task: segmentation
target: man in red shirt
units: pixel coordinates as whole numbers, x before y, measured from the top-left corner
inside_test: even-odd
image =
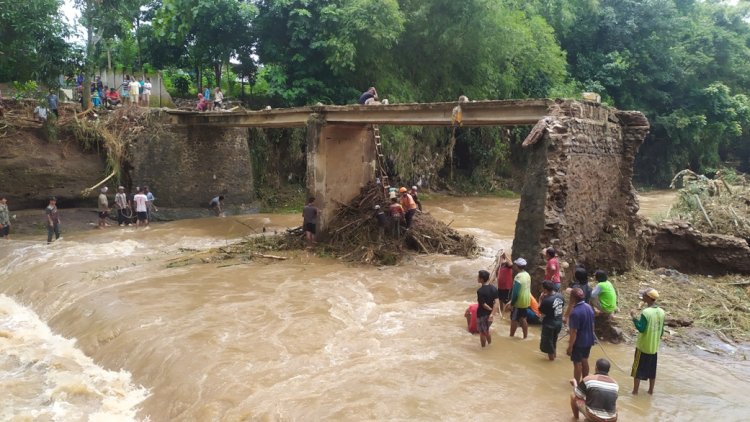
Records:
[[[546,249],[545,253],[547,261],[545,275],[545,280],[552,280],[555,284],[556,291],[559,291],[561,281],[560,272],[560,266],[555,249],[551,247]]]
[[[121,102],[121,98],[119,94],[115,88],[111,88],[106,94],[106,100],[108,105],[111,106],[116,106],[120,104]]]

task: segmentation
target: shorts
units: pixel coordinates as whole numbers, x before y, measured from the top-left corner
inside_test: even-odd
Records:
[[[540,346],[540,350],[545,353],[556,353],[556,349],[558,337],[562,327],[562,325],[553,326],[543,325],[541,332]]]
[[[98,214],[100,219],[106,219],[108,217],[109,213],[108,211],[100,211]]]
[[[575,363],[581,362],[584,359],[589,359],[590,351],[592,346],[582,347],[577,346],[573,346],[571,356],[571,360]]]
[[[493,322],[489,320],[489,316],[485,316],[481,317],[477,317],[477,326],[479,333],[488,333],[490,327],[492,323]]]
[[[2,229],[0,229],[0,237],[5,237],[9,236],[10,230],[10,226],[8,225],[4,225]]]
[[[498,289],[498,297],[499,301],[505,304],[509,303],[510,297],[510,290],[508,289]]]
[[[316,225],[313,223],[305,223],[304,226],[304,231],[306,232],[310,232],[313,234],[317,233],[316,232]]]
[[[146,212],[137,212],[137,220],[142,221],[147,221],[148,217],[148,213]]]
[[[641,352],[639,349],[635,349],[635,353],[633,366],[631,372],[631,377],[643,380],[652,379],[656,378],[657,358],[657,354],[649,354]]]
[[[521,319],[525,319],[527,316],[527,312],[528,308],[516,308],[514,307],[511,314],[511,320],[514,321],[520,321]]]

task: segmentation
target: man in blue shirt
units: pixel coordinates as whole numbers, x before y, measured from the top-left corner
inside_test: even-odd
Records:
[[[573,307],[569,317],[569,342],[566,353],[570,356],[574,366],[574,378],[578,384],[582,378],[588,376],[589,372],[588,360],[591,348],[595,342],[594,325],[594,312],[592,307],[584,301],[585,296],[583,291],[579,288],[574,288],[571,293],[571,302]]]
[[[48,105],[48,107],[52,113],[54,113],[56,117],[59,117],[58,106],[58,99],[57,95],[55,95],[53,90],[51,88],[47,97]]]

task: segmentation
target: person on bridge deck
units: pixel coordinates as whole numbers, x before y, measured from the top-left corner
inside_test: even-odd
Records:
[[[131,106],[138,106],[139,96],[139,92],[141,88],[140,83],[133,77],[129,84],[129,101]]]
[[[220,87],[216,87],[218,88],[215,88],[213,106],[214,109],[221,109],[223,105],[224,94],[223,93]]]
[[[417,186],[412,186],[410,191],[409,192],[417,206],[419,211],[422,212],[422,206],[420,201],[418,198]]]
[[[199,93],[197,96],[198,98],[198,102],[195,108],[199,111],[206,111],[208,106],[208,104],[204,97],[204,95]]]
[[[545,274],[545,280],[550,280],[557,284],[557,290],[559,290],[559,286],[561,282],[560,271],[560,265],[556,250],[550,247],[545,250],[546,261],[547,259]]]
[[[577,288],[572,290],[571,297],[573,308],[569,317],[569,342],[566,353],[570,357],[574,365],[574,379],[578,382],[583,378],[587,376],[589,372],[588,358],[590,354],[590,350],[595,342],[594,325],[594,312],[590,305],[584,302],[584,294],[581,289]]]
[[[469,306],[466,310],[464,315],[466,319],[467,323],[467,329],[470,333],[474,334],[478,334],[477,323],[477,311],[479,304],[475,303]]]
[[[319,214],[319,210],[314,206],[315,198],[310,196],[307,203],[303,209],[303,226],[307,242],[309,247],[311,247],[315,244],[316,224]]]
[[[542,284],[543,291],[540,297],[540,311],[543,315],[540,345],[540,349],[543,353],[547,353],[549,361],[555,360],[556,356],[556,347],[559,334],[562,328],[562,320],[564,304],[564,299],[561,293],[555,290],[554,282],[550,280],[544,280]]]
[[[516,331],[519,325],[521,326],[524,340],[528,335],[527,310],[530,305],[531,297],[530,288],[531,280],[530,276],[526,270],[527,262],[524,258],[520,257],[513,262],[517,272],[514,279],[510,303],[513,308],[511,315],[510,337],[514,337]]]
[[[417,205],[416,203],[405,187],[400,187],[399,192],[401,195],[401,204],[405,211],[406,227],[407,230],[411,228],[413,218],[417,211]]]
[[[489,279],[490,275],[488,271],[480,270],[477,277],[477,282],[481,285],[477,291],[477,302],[478,306],[476,315],[477,319],[477,326],[480,336],[480,341],[481,347],[485,347],[486,345],[491,343],[491,336],[490,329],[494,316],[498,313],[499,309],[497,294],[497,289],[493,285],[489,283]]]
[[[375,87],[370,87],[367,91],[363,92],[359,98],[358,102],[360,105],[364,105],[369,104],[374,101],[377,101],[378,97],[378,95]]]
[[[581,413],[587,421],[594,422],[616,422],[618,417],[617,412],[616,405],[619,387],[616,381],[607,375],[611,366],[608,360],[601,358],[596,361],[595,370],[595,374],[583,378],[580,383],[573,379],[571,381],[574,390],[570,398],[571,408],[574,419],[578,419]]]
[[[637,341],[634,362],[632,367],[631,376],[635,379],[632,394],[638,395],[640,380],[649,380],[649,387],[648,394],[653,394],[655,382],[657,365],[657,354],[664,331],[665,312],[655,304],[659,297],[659,292],[651,287],[640,292],[640,298],[647,304],[647,308],[642,310],[638,319],[636,311],[631,310],[630,315],[635,326],[639,333]]]
[[[608,279],[607,273],[601,270],[597,270],[595,273],[595,277],[597,284],[591,294],[591,302],[595,310],[597,316],[601,314],[613,314],[617,308],[617,296],[615,288]]]

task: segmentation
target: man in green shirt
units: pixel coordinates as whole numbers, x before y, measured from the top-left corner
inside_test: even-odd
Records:
[[[636,344],[635,357],[631,372],[634,382],[632,394],[638,394],[640,380],[649,380],[649,387],[648,394],[653,394],[656,375],[657,361],[657,354],[664,329],[665,312],[654,303],[659,297],[658,291],[652,288],[640,291],[640,297],[647,305],[638,318],[636,311],[632,310],[630,315],[635,326],[639,333]]]
[[[513,337],[519,325],[521,326],[523,333],[523,339],[527,338],[528,332],[528,324],[526,319],[527,309],[530,305],[531,294],[530,289],[531,280],[530,276],[526,270],[527,261],[523,258],[519,257],[514,262],[514,266],[517,273],[514,279],[511,295],[511,299],[510,303],[513,308],[511,318],[510,336]]]
[[[595,310],[597,316],[603,313],[606,314],[612,314],[617,308],[617,295],[614,287],[608,279],[607,273],[601,270],[597,270],[595,273],[595,277],[597,284],[591,295],[591,303]]]

